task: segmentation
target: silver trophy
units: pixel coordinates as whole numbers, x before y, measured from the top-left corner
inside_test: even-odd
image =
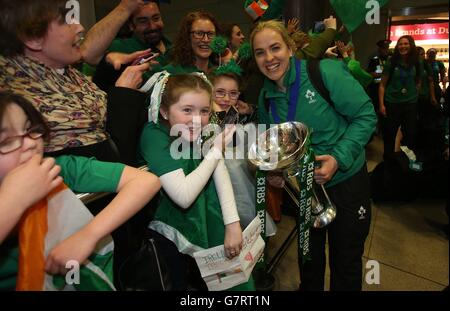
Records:
[[[285,189],[299,207],[298,196],[301,190],[299,178],[301,171],[301,160],[308,151],[309,147],[308,143],[310,134],[308,127],[299,122],[286,122],[273,127],[259,135],[258,140],[249,148],[249,161],[260,169],[266,171],[281,172],[286,182]],[[331,201],[323,185],[318,185],[313,182],[313,193],[311,213],[311,225],[316,228],[321,228],[326,226],[333,221],[336,216],[336,207]]]

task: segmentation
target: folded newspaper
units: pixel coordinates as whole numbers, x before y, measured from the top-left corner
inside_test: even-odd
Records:
[[[231,260],[227,258],[225,254],[224,245],[222,245],[196,252],[194,256],[202,276],[210,291],[218,291],[225,290],[243,283],[247,282],[255,265],[264,251],[265,243],[261,236],[261,223],[259,217],[256,217],[247,227],[243,232],[243,246],[240,255],[235,257]]]

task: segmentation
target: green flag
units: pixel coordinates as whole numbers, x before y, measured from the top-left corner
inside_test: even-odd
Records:
[[[376,12],[378,7],[380,8],[386,4],[390,0],[330,0],[330,3],[334,9],[337,15],[341,20],[347,29],[350,33],[360,26],[362,23],[366,21],[366,17],[368,17],[368,22],[371,21],[373,22],[373,17],[378,13],[378,20],[381,13]]]

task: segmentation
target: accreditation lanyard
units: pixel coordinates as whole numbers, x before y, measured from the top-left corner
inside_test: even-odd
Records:
[[[295,120],[297,107],[298,98],[300,90],[301,82],[301,62],[298,60],[295,61],[296,78],[294,83],[289,89],[289,97],[290,97],[288,105],[288,113],[286,121],[290,122]],[[273,98],[269,100],[270,110],[275,124],[280,124],[281,120],[276,108],[276,104]]]
[[[306,145],[308,150],[300,160],[299,165],[301,169],[300,173],[298,177],[301,190],[298,195],[299,208],[298,221],[299,226],[298,231],[298,253],[303,263],[311,259],[310,255],[309,238],[309,231],[311,219],[312,199],[313,195],[312,188],[314,169],[314,153],[310,146],[309,137]],[[296,60],[295,64],[296,76],[296,80],[289,90],[290,99],[288,105],[288,111],[287,122],[295,121],[299,93],[301,84],[301,61]],[[281,120],[276,109],[275,101],[271,98],[270,103],[271,112],[275,123],[279,124]]]

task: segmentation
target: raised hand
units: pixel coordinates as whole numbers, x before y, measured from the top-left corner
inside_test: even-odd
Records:
[[[291,18],[293,19],[289,19],[287,23],[287,29],[289,34],[292,34],[299,30],[299,24],[300,22],[298,18]]]
[[[234,134],[236,130],[236,126],[234,125],[227,124],[221,134],[220,134],[214,139],[213,146],[218,149],[222,151],[224,151],[226,146],[232,141],[233,137]]]
[[[336,18],[331,15],[330,16],[330,17],[323,20],[324,23],[326,28],[337,29],[337,22]]]
[[[119,6],[123,8],[129,12],[130,15],[132,13],[141,6],[145,4],[146,3],[142,0],[121,0]]]
[[[116,82],[115,85],[117,87],[121,87],[133,89],[138,89],[141,85],[143,81],[142,74],[150,68],[150,64],[148,63],[144,63],[144,64],[133,66],[128,66]]]
[[[238,100],[236,104],[236,107],[239,113],[242,114],[251,114],[253,111],[252,107],[247,103],[243,101],[239,100]]]
[[[43,159],[41,155],[34,155],[30,160],[16,168],[7,174],[1,184],[1,192],[15,198],[17,205],[26,209],[44,197],[62,182],[62,178],[59,175],[61,169],[55,162],[54,158],[47,158]]]
[[[115,70],[120,70],[121,66],[126,64],[130,64],[137,59],[151,54],[151,49],[147,49],[147,50],[138,51],[130,54],[128,54],[117,52],[112,52],[108,53],[106,57],[106,61],[113,66]]]

